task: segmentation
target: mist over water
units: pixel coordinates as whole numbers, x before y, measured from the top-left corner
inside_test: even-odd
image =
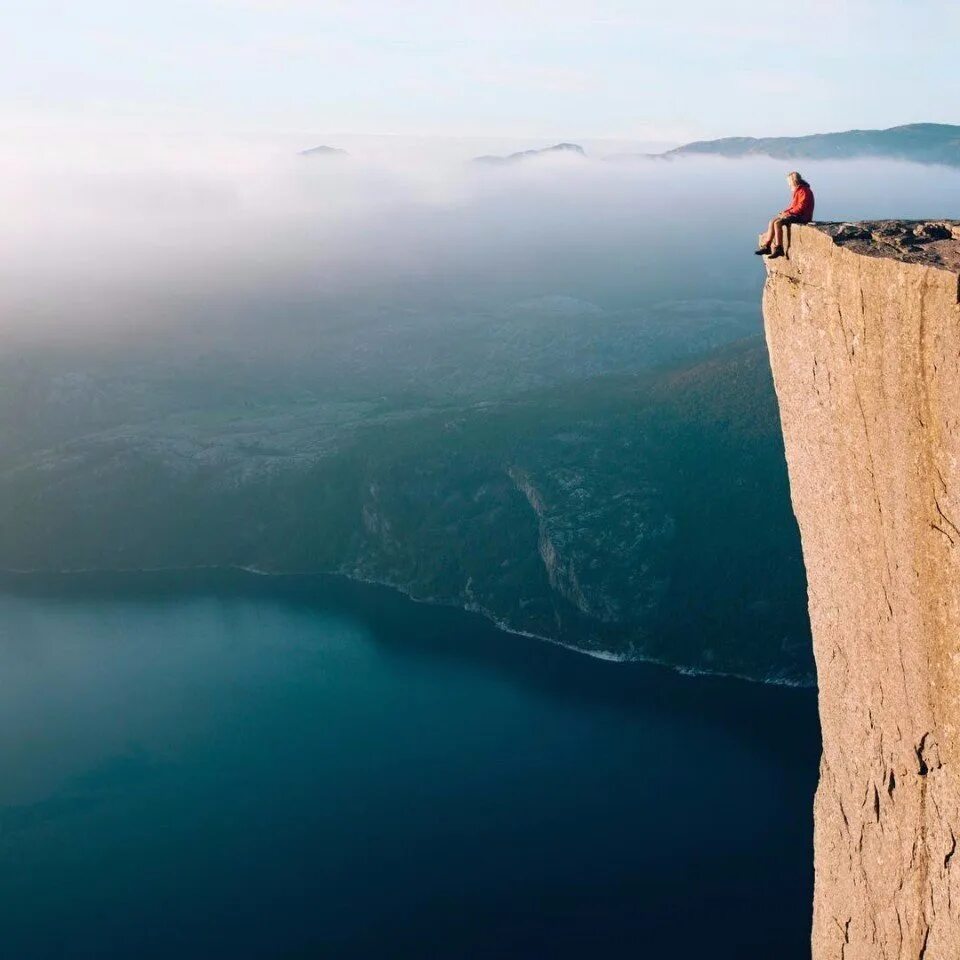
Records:
[[[169,337],[174,327],[189,339],[228,328],[255,336],[259,324],[274,334],[287,318],[321,326],[346,311],[429,307],[449,311],[507,304],[533,297],[562,296],[613,309],[680,299],[751,300],[759,290],[760,272],[749,255],[755,235],[770,215],[786,205],[785,162],[762,159],[613,160],[549,157],[493,167],[469,162],[470,143],[461,145],[460,155],[426,142],[392,152],[387,140],[342,157],[300,157],[292,145],[227,140],[191,145],[146,139],[112,144],[7,146],[0,157],[2,280],[0,336],[17,340],[113,338],[125,331]],[[817,193],[817,219],[960,216],[960,171],[893,162],[841,161],[802,166]]]

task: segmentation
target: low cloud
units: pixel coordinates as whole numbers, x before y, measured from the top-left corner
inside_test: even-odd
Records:
[[[735,296],[756,272],[748,248],[765,218],[786,204],[785,163],[766,160],[687,159],[680,161],[543,158],[490,168],[459,159],[425,141],[413,149],[391,149],[391,140],[353,144],[348,157],[300,157],[293,142],[163,140],[145,138],[71,145],[25,141],[0,153],[2,280],[0,335],[25,337],[189,325],[257,302],[266,316],[268,303],[380,295],[384,303],[398,286],[444,292],[452,304],[461,295],[517,300],[528,296],[561,295],[602,303],[606,296],[658,296],[657,270],[687,270],[692,297]],[[818,216],[829,219],[893,216],[960,216],[960,170],[876,162],[800,164],[818,192]]]

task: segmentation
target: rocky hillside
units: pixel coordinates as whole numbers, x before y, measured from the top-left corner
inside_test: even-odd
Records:
[[[880,957],[952,960],[960,942],[960,858],[955,856],[960,828],[960,313],[960,224],[888,222],[793,228],[788,259],[769,261],[763,312],[784,431],[792,497],[801,530],[820,692],[823,756],[815,809],[816,883],[813,940],[814,960],[875,960]]]
[[[89,569],[239,565],[274,571],[333,571],[394,585],[418,598],[476,608],[502,624],[603,656],[656,659],[682,668],[739,674],[759,679],[811,682],[812,671],[799,540],[789,505],[783,450],[763,340],[756,338],[720,349],[704,359],[651,372],[601,375],[512,397],[423,399],[324,397],[299,383],[255,376],[246,366],[161,374],[27,376],[6,379],[5,452],[0,460],[0,568]]]

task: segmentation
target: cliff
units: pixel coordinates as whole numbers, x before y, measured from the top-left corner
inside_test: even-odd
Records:
[[[885,222],[793,227],[788,258],[768,262],[764,301],[765,326],[782,420],[794,508],[801,530],[818,675],[823,744],[820,782],[815,801],[815,899],[812,943],[814,960],[897,958],[952,960],[960,955],[960,768],[960,352],[960,223]]]

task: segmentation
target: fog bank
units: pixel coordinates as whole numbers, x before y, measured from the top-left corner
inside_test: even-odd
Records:
[[[749,253],[757,230],[788,201],[783,161],[713,159],[603,161],[595,158],[547,157],[491,167],[455,158],[425,141],[391,153],[389,141],[342,156],[300,156],[291,144],[228,140],[188,143],[145,139],[108,143],[7,145],[0,156],[0,199],[4,207],[0,336],[19,340],[194,328],[241,317],[275,324],[293,304],[301,319],[316,304],[315,323],[325,323],[346,303],[375,310],[430,301],[432,306],[507,302],[525,297],[566,296],[613,308],[660,298],[664,273],[684,273],[691,298],[752,296],[759,278]],[[888,162],[840,161],[808,165],[802,170],[817,191],[817,219],[888,217],[960,217],[960,170]]]

